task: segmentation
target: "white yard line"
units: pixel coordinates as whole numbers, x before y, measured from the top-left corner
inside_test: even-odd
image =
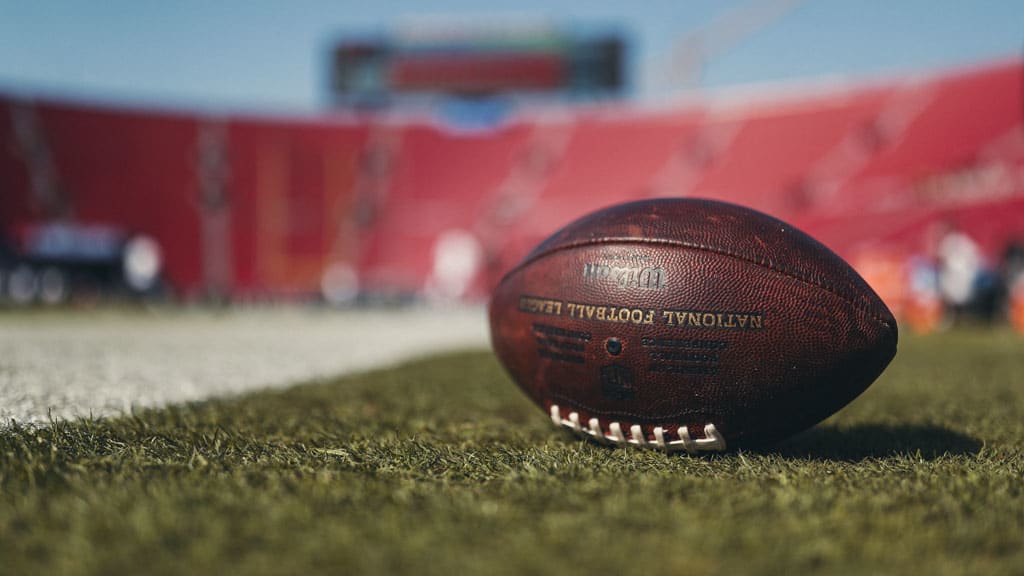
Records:
[[[224,312],[182,312],[20,313],[0,315],[0,426],[12,419],[21,422],[45,422],[50,418],[115,415],[139,407],[153,407],[273,387],[282,387],[304,381],[385,366],[411,358],[445,350],[487,347],[486,317],[482,309],[335,310],[293,309],[235,309]]]

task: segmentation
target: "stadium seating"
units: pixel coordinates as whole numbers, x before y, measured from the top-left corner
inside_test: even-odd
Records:
[[[223,217],[230,218],[227,247],[213,239],[207,251],[222,249],[228,254],[221,258],[231,269],[231,277],[222,279],[236,296],[259,298],[314,295],[320,292],[324,271],[332,266],[357,267],[359,255],[354,248],[360,233],[356,221],[357,187],[369,132],[365,124],[352,122],[237,118],[229,121],[224,130],[223,188],[226,197]],[[218,231],[218,200],[212,197],[204,212],[209,235],[226,234]]]
[[[172,285],[183,291],[195,289],[201,281],[198,215],[195,206],[196,141],[200,120],[192,115],[76,105],[56,102],[8,101],[4,121],[10,122],[12,107],[21,107],[35,144],[28,146],[13,133],[7,133],[0,157],[0,179],[10,192],[5,194],[5,205],[10,200],[17,223],[43,219],[68,219],[87,224],[117,224],[130,233],[147,233],[164,246],[165,275]],[[34,161],[51,165],[33,184],[28,176]],[[33,160],[27,147],[36,147],[39,158]]]
[[[655,193],[658,175],[678,155],[685,152],[697,126],[696,115],[635,114],[619,112],[615,114],[597,114],[554,124],[537,123],[528,153],[544,155],[542,172],[533,179],[534,186],[512,190],[520,199],[519,210],[502,221],[502,247],[496,253],[504,269],[523,256],[530,247],[559,227],[588,212],[615,203],[644,197]]]
[[[415,124],[407,126],[370,128],[391,131],[383,150],[374,151],[384,157],[383,174],[364,174],[364,178],[384,180],[379,186],[366,181],[364,201],[373,206],[371,218],[363,224],[364,233],[359,240],[359,273],[364,290],[397,296],[421,294],[433,285],[446,297],[459,297],[477,288],[480,269],[484,266],[483,244],[488,241],[488,228],[481,226],[489,205],[495,202],[498,188],[512,170],[529,134],[528,126],[511,126],[495,133],[475,134],[450,133],[431,125]],[[466,271],[452,271],[450,279],[437,263],[445,246],[464,251],[469,261]],[[438,244],[442,236],[455,242]]]
[[[697,98],[652,110],[624,104],[521,111],[491,130],[455,131],[430,118],[386,115],[277,118],[234,115],[219,117],[0,96],[0,178],[5,202],[0,221],[4,233],[26,222],[60,219],[116,225],[156,237],[166,255],[166,281],[178,296],[214,294],[239,298],[296,297],[326,292],[327,276],[348,278],[348,292],[391,297],[480,298],[535,243],[571,219],[607,204],[651,196],[704,196],[746,204],[794,222],[861,267],[927,254],[935,223],[951,221],[970,232],[992,263],[1006,246],[1024,237],[1024,62],[1014,59],[947,73],[737,101]]]

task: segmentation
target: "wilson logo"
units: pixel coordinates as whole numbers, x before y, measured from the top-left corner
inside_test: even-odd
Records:
[[[592,263],[588,263],[583,265],[583,279],[591,281],[609,280],[616,283],[619,288],[634,288],[650,290],[660,290],[666,286],[666,272],[663,268],[657,267],[623,266],[614,266]]]

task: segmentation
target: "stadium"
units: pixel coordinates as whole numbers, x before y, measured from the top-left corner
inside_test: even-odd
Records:
[[[552,573],[556,572],[1016,574],[1024,564],[1024,379],[1024,65],[1018,36],[1010,52],[895,71],[701,88],[701,71],[759,33],[808,11],[800,2],[748,2],[724,11],[673,43],[674,90],[637,98],[636,38],[619,25],[571,26],[542,21],[412,21],[380,31],[335,33],[322,49],[323,104],[311,111],[262,110],[121,99],[0,82],[0,567],[1,573]],[[515,386],[518,373],[492,351],[487,308],[498,286],[553,232],[585,215],[622,202],[704,198],[754,209],[807,233],[852,267],[900,323],[899,353],[868,391],[819,425],[776,444],[691,456],[601,445],[561,431]],[[581,274],[636,288],[664,288],[663,270],[587,261]],[[766,322],[758,312],[679,312],[666,318],[713,332]],[[574,359],[574,332],[534,322],[551,362]],[[719,340],[673,341],[651,357],[715,359]],[[660,310],[598,306],[598,314],[651,325]],[[563,302],[523,295],[519,308],[543,316]]]

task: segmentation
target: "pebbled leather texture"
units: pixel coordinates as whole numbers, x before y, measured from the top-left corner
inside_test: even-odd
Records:
[[[896,322],[882,301],[848,264],[816,240],[781,221],[742,206],[701,199],[660,199],[628,203],[601,210],[575,221],[545,240],[502,280],[493,295],[490,310],[492,344],[499,359],[522,390],[547,411],[553,403],[603,423],[640,424],[649,438],[657,425],[671,431],[686,425],[698,438],[707,423],[714,424],[730,446],[771,443],[816,424],[854,399],[880,375],[895,354],[898,337]]]

